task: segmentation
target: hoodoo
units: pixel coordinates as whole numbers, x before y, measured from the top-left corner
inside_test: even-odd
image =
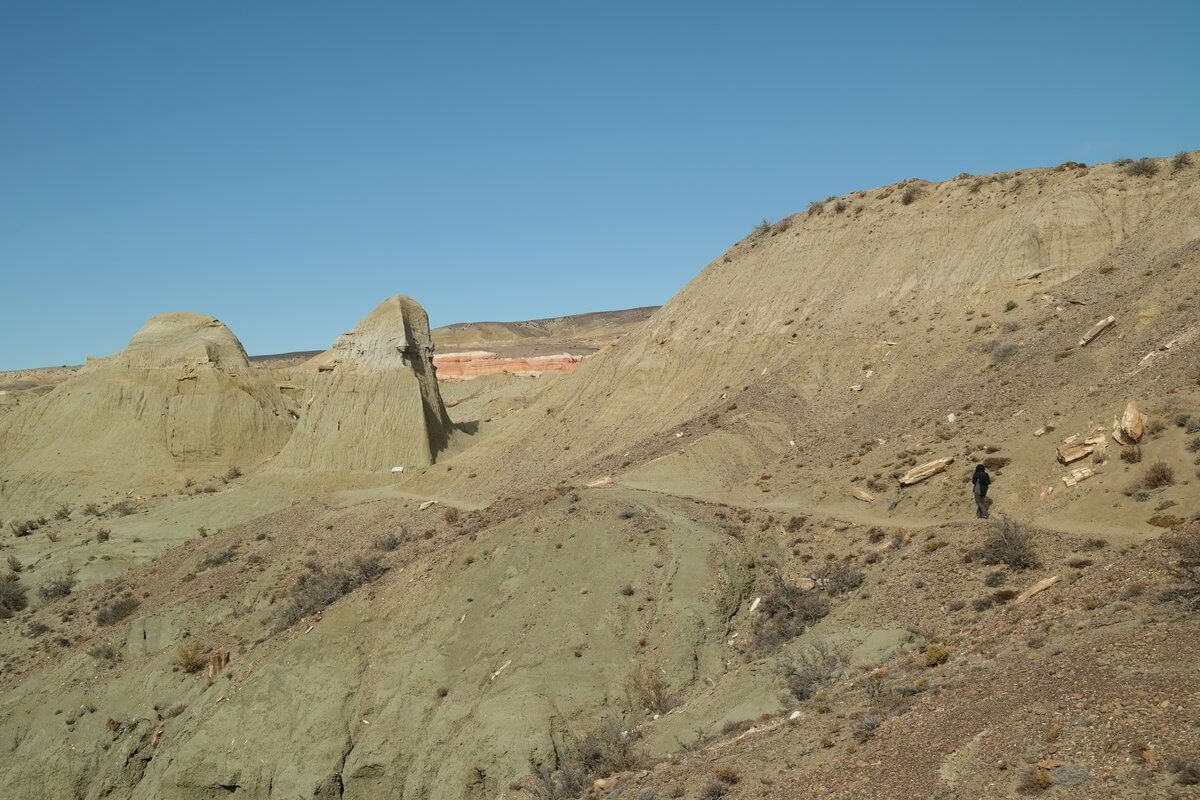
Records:
[[[414,299],[397,294],[380,304],[352,330],[336,339],[333,347],[306,362],[308,390],[296,432],[275,461],[275,469],[286,472],[323,473],[385,472],[396,466],[426,466],[433,463],[438,451],[446,445],[452,426],[441,399],[432,362],[433,347],[426,312]]]

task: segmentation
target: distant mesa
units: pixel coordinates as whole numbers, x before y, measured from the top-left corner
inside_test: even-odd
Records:
[[[438,451],[445,447],[452,429],[438,389],[432,358],[433,347],[426,311],[412,298],[396,294],[379,305],[353,329],[337,339],[331,348],[306,361],[299,370],[307,392],[295,433],[276,458],[272,469],[284,472],[341,473],[388,472],[392,466],[426,466],[433,463]]]

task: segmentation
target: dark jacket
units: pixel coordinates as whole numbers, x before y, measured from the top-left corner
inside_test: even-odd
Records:
[[[983,465],[977,465],[974,473],[972,479],[973,486],[975,491],[980,494],[986,494],[991,481],[990,477]]]

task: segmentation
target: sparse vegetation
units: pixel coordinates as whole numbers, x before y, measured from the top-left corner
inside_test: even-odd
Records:
[[[105,626],[115,624],[123,620],[132,614],[139,605],[139,601],[131,596],[124,596],[114,600],[100,608],[95,615],[96,625]]]
[[[651,664],[642,664],[633,671],[628,682],[630,699],[636,707],[652,713],[665,714],[676,705],[676,698],[669,688],[661,669]]]
[[[1140,177],[1151,177],[1157,173],[1158,169],[1158,165],[1153,159],[1144,157],[1125,166],[1124,171],[1128,175]]]
[[[194,639],[190,639],[177,645],[175,665],[186,673],[193,673],[199,671],[207,661],[205,657],[207,651],[203,644]]]
[[[457,508],[451,506],[444,509],[443,517],[446,523],[452,525],[457,523],[459,519],[459,512]]]
[[[95,539],[97,543],[103,543],[109,541],[112,532],[106,528],[101,528],[96,532]]]
[[[1006,516],[1001,515],[992,520],[989,535],[982,546],[976,551],[976,556],[985,564],[1006,563],[1011,569],[1025,569],[1037,566],[1037,558],[1033,547],[1034,539],[1033,533],[1029,528]]]
[[[376,537],[373,542],[374,547],[381,551],[390,552],[398,548],[405,540],[401,536],[391,532],[387,532]]]
[[[1175,585],[1168,595],[1194,609],[1200,609],[1200,524],[1193,523],[1189,529],[1166,535],[1165,540],[1173,560],[1168,563],[1167,570]]]
[[[768,218],[764,218],[753,227],[753,232],[760,235],[768,233],[772,227],[772,223]]]
[[[197,571],[201,571],[226,564],[230,562],[236,558],[239,547],[239,543],[234,543],[223,549],[206,556],[198,565]]]
[[[113,516],[127,516],[135,513],[136,509],[133,503],[127,500],[121,500],[109,506],[107,513]]]
[[[912,203],[922,195],[923,191],[922,187],[917,184],[909,184],[901,194],[900,201],[902,205],[908,205]]]
[[[809,700],[818,690],[831,682],[843,673],[848,662],[846,655],[829,647],[824,641],[818,640],[809,649],[781,664],[780,672],[791,695],[798,700]]]
[[[863,583],[864,577],[862,572],[846,564],[839,563],[828,568],[823,576],[825,589],[831,595],[841,595],[858,587]]]
[[[808,627],[826,616],[830,610],[829,602],[820,594],[787,584],[777,576],[773,576],[770,586],[764,593],[753,624],[755,648],[771,654],[784,644],[802,633]]]
[[[372,557],[347,567],[337,566],[327,570],[315,564],[308,564],[308,570],[297,579],[290,591],[290,603],[278,615],[277,630],[289,627],[305,617],[326,607],[358,588],[383,571],[379,559]]]
[[[235,480],[243,475],[243,474],[239,467],[235,466],[231,466],[223,477],[224,482],[228,483],[229,482]]]
[[[948,661],[951,655],[951,651],[941,645],[933,644],[928,647],[925,652],[924,661],[926,667],[933,667],[943,664]]]
[[[1179,151],[1172,159],[1171,163],[1172,171],[1176,172],[1192,165],[1192,160],[1190,154],[1186,151]]]
[[[1154,489],[1172,485],[1175,481],[1175,477],[1174,470],[1165,462],[1159,461],[1151,464],[1146,470],[1143,476],[1143,485],[1148,489]]]
[[[22,563],[15,555],[9,554],[7,558],[7,563],[10,570],[15,574],[21,573],[24,568]]]
[[[1139,463],[1142,459],[1142,451],[1140,445],[1128,445],[1122,448],[1120,455],[1121,460],[1129,464]]]
[[[44,599],[49,601],[70,595],[77,582],[75,570],[68,566],[61,574],[49,579],[38,588],[39,595]]]
[[[17,612],[24,610],[28,606],[27,591],[17,580],[7,580],[0,580],[0,619],[7,619]],[[15,578],[15,573],[8,574]]]
[[[647,759],[636,731],[625,731],[614,720],[607,720],[594,730],[579,738],[560,742],[554,750],[554,762],[533,763],[530,779],[532,791],[540,800],[555,800],[566,797],[578,797],[591,787],[594,779],[645,766]]]
[[[66,520],[70,519],[70,509],[68,505],[62,504],[54,513],[54,518],[60,520]]]
[[[87,652],[89,656],[104,663],[109,667],[116,665],[121,659],[121,654],[119,650],[110,643],[104,642],[94,644]],[[110,724],[110,729],[116,730],[116,727]],[[115,722],[110,718],[109,723]]]

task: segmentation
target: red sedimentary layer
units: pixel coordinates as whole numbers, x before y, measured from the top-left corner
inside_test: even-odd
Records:
[[[434,355],[433,362],[440,379],[466,379],[504,372],[522,375],[534,375],[551,372],[571,372],[588,356],[578,356],[565,353],[554,355],[511,358],[502,357],[495,353],[484,351],[474,351]]]

